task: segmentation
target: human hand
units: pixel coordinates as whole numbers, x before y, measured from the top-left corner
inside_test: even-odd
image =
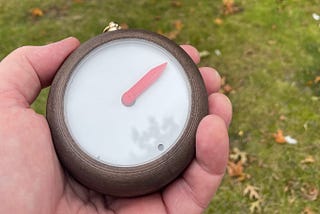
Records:
[[[74,38],[69,38],[59,42],[39,47],[24,47],[17,49],[0,62],[0,202],[0,213],[88,213],[201,213],[207,206],[218,187],[225,171],[228,155],[228,137],[227,128],[231,120],[231,103],[224,95],[217,93],[220,87],[220,78],[216,71],[209,67],[199,69],[204,79],[208,93],[209,105],[209,115],[202,119],[197,131],[196,142],[196,156],[184,173],[174,182],[161,191],[150,195],[134,198],[119,198],[109,197],[90,190],[73,180],[62,168],[55,153],[48,124],[44,117],[34,112],[30,107],[42,88],[50,84],[55,73],[64,60],[80,43]],[[182,47],[192,58],[197,64],[200,60],[198,52],[192,47],[187,45]]]

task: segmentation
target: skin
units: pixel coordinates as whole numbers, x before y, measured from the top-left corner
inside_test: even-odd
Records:
[[[50,85],[55,73],[63,61],[73,50],[79,46],[79,41],[73,37],[41,47],[26,46],[15,50],[0,62],[0,202],[0,213],[28,213],[32,214],[41,213],[136,213],[201,213],[206,208],[216,191],[224,174],[228,157],[229,140],[227,130],[231,120],[232,109],[231,104],[227,97],[218,93],[220,86],[220,76],[214,69],[207,67],[199,68],[207,88],[209,103],[209,115],[202,120],[198,128],[196,138],[196,155],[193,161],[183,174],[174,182],[160,192],[138,198],[115,198],[106,196],[90,190],[73,180],[62,168],[57,158],[53,145],[49,128],[45,117],[34,112],[30,107],[42,88]],[[182,46],[197,64],[200,60],[199,53],[191,46],[186,45]]]

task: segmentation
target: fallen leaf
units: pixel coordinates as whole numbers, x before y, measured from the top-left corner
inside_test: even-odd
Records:
[[[222,76],[221,79],[221,84],[222,86],[226,84],[226,76]]]
[[[241,11],[242,9],[235,4],[234,0],[223,0],[223,13],[226,15],[233,14]]]
[[[231,161],[229,161],[227,167],[227,171],[229,176],[232,177],[236,178],[236,180],[240,182],[245,180],[246,179],[250,178],[250,175],[243,172],[244,169],[242,163],[240,161],[237,163],[235,163]]]
[[[180,32],[182,30],[183,26],[183,24],[181,20],[177,20],[175,21],[174,22],[174,26],[176,30]]]
[[[319,191],[316,187],[304,186],[306,187],[302,187],[301,190],[303,197],[310,201],[314,201],[318,198],[319,192]]]
[[[223,20],[219,18],[216,18],[214,21],[215,24],[218,25],[222,25],[223,24]]]
[[[247,162],[247,153],[239,150],[239,149],[235,147],[232,152],[229,156],[230,159],[234,161],[232,162],[237,162],[241,161],[242,165],[246,164]]]
[[[301,214],[314,214],[314,212],[310,209],[312,208],[306,207],[305,208],[302,212]]]
[[[315,85],[316,84],[320,82],[320,76],[317,76],[314,81]]]
[[[159,33],[163,35],[172,40],[176,38],[180,33],[183,27],[183,24],[181,20],[177,20],[173,22],[173,25],[175,29],[167,33],[162,33],[162,31],[160,30],[158,30],[158,34]]]
[[[223,90],[225,94],[226,94],[230,93],[233,89],[229,84],[225,84],[223,87]]]
[[[217,56],[221,56],[222,54],[220,50],[218,49],[214,50],[214,51]]]
[[[249,207],[250,213],[251,213],[261,212],[261,200],[256,200],[258,201],[255,201],[251,203],[250,204],[250,209]]]
[[[243,175],[244,174],[243,169],[242,163],[240,161],[237,163],[231,162],[233,161],[229,161],[228,164],[227,169],[229,176],[234,177],[238,177]]]
[[[287,119],[286,116],[282,115],[278,118],[283,121]]]
[[[124,23],[121,23],[120,25],[121,29],[128,29],[129,28],[128,24]]]
[[[234,13],[234,0],[223,0],[224,12],[225,15]]]
[[[199,53],[201,59],[209,56],[210,54],[210,52],[206,50],[204,50]]]
[[[177,35],[178,37],[179,32],[177,31],[172,31],[170,32],[165,34],[165,36],[172,40],[175,39],[176,39]]]
[[[244,131],[242,130],[241,129],[238,133],[238,134],[240,137],[244,136]]]
[[[307,87],[308,86],[312,86],[314,82],[315,81],[310,80],[306,82]]]
[[[40,17],[44,15],[43,11],[39,8],[36,8],[32,9],[31,13],[33,17]]]
[[[286,143],[285,137],[283,135],[283,131],[279,129],[276,134],[273,134],[273,138],[274,137],[276,142],[280,144],[282,144]]]
[[[275,45],[277,42],[274,40],[269,40],[268,43],[270,45]]]
[[[303,160],[299,162],[302,164],[310,164],[315,162],[315,160],[313,156],[309,155],[310,156],[308,156]]]
[[[259,188],[251,185],[247,185],[245,189],[244,190],[243,195],[245,196],[249,195],[247,196],[252,200],[257,200],[261,199],[261,198],[258,192]]]
[[[181,7],[182,5],[181,1],[172,1],[171,4],[173,7]]]
[[[296,197],[292,196],[288,197],[288,200],[289,204],[292,204],[296,201]]]
[[[221,79],[221,87],[220,92],[226,94],[228,94],[234,91],[234,89],[230,86],[232,85],[227,84],[227,81],[225,76],[224,75]]]

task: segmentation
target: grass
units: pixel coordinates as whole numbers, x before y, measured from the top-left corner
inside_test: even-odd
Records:
[[[71,35],[79,38],[82,42],[100,33],[109,20],[125,23],[131,28],[140,28],[167,33],[175,30],[174,22],[180,20],[184,26],[174,40],[178,43],[189,43],[194,45],[201,51],[208,50],[211,54],[202,60],[201,66],[214,66],[234,89],[229,95],[234,107],[234,119],[230,128],[231,148],[237,147],[248,154],[250,161],[245,167],[245,173],[250,174],[250,178],[240,182],[226,175],[218,192],[205,213],[249,213],[252,202],[243,192],[247,185],[257,186],[262,199],[261,208],[263,213],[300,213],[307,208],[316,213],[320,212],[319,197],[314,201],[307,198],[304,190],[312,187],[319,190],[320,186],[320,160],[318,155],[320,147],[320,85],[313,82],[320,73],[320,21],[313,20],[311,13],[320,13],[319,8],[320,0],[301,1],[297,0],[286,1],[282,0],[234,0],[243,11],[230,15],[222,15],[222,1],[214,0],[193,1],[189,0],[173,1],[139,0],[133,3],[128,1],[70,0],[48,0],[44,1],[36,0],[25,1],[15,0],[8,1],[0,0],[0,59],[16,48],[23,45],[42,45]],[[278,145],[271,135],[281,128],[286,135],[290,135],[299,141],[296,145]],[[45,89],[33,106],[39,113],[44,113],[47,91]],[[30,14],[33,8],[40,8],[45,14],[41,17],[34,17]],[[309,165],[299,163],[309,155],[315,157],[315,162]],[[223,22],[219,26],[213,21],[219,17]],[[219,50],[222,54],[218,57],[214,50]]]

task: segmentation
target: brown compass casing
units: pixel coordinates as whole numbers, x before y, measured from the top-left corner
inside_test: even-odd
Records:
[[[51,131],[55,149],[61,163],[76,180],[91,189],[107,195],[123,197],[129,197],[147,194],[161,189],[179,176],[193,159],[195,151],[195,137],[197,128],[200,121],[208,112],[208,106],[207,95],[203,81],[197,67],[192,60],[181,47],[165,37],[158,34],[142,30],[117,30],[110,32],[104,33],[89,40],[76,49],[66,60],[57,72],[50,90],[47,106],[47,118]],[[66,125],[64,117],[64,95],[68,81],[75,68],[82,59],[94,49],[104,44],[112,41],[127,38],[134,38],[148,41],[156,44],[164,48],[176,58],[183,68],[188,79],[191,89],[191,112],[185,129],[175,145],[156,160],[150,162],[142,165],[131,167],[119,167],[106,164],[94,159],[86,154],[73,139]]]

